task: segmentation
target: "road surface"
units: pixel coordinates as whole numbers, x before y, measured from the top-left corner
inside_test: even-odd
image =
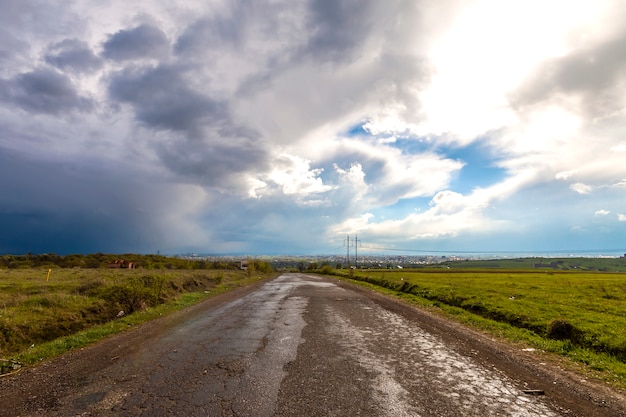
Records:
[[[485,337],[387,298],[337,281],[304,274],[286,274],[240,294],[212,301],[183,313],[157,321],[89,348],[74,352],[14,376],[0,379],[0,416],[418,416],[562,416],[581,415],[612,416],[625,415],[623,398],[611,391],[593,390],[591,385],[552,368],[531,355],[498,344]]]

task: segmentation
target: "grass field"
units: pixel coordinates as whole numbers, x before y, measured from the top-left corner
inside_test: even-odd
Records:
[[[56,268],[50,270],[33,268],[29,269],[0,269],[0,374],[12,371],[23,364],[29,364],[90,343],[139,323],[180,308],[202,299],[254,281],[269,275],[256,272],[236,270],[169,270],[71,269]]]
[[[348,275],[353,279],[387,289],[415,303],[440,310],[462,321],[515,342],[522,342],[541,350],[560,354],[582,364],[602,378],[626,389],[626,273],[579,272],[556,270],[555,271],[454,269],[446,270],[438,269],[400,270],[376,270],[354,271]]]
[[[455,269],[513,269],[517,270],[526,269],[542,270],[579,271],[616,272],[626,273],[626,258],[588,258],[580,257],[552,258],[533,257],[529,258],[494,259],[484,260],[468,260],[443,262],[440,266]]]

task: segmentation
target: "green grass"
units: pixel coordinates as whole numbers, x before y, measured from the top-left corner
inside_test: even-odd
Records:
[[[619,272],[626,273],[626,258],[596,258],[580,257],[552,258],[533,257],[529,258],[494,259],[484,260],[474,260],[450,261],[440,264],[440,267],[448,267],[452,269],[460,269],[464,270],[477,268],[490,269],[511,269],[558,270],[613,272]]]
[[[89,344],[138,324],[186,307],[204,299],[259,280],[272,275],[268,272],[264,273],[235,270],[117,270],[95,269],[53,269],[47,282],[48,269],[20,269],[6,270],[0,269],[0,374],[12,371],[21,365],[28,365]]]
[[[544,351],[559,354],[585,366],[585,370],[626,390],[626,274],[593,272],[506,270],[463,270],[421,269],[417,270],[381,270],[353,271],[344,275],[375,288],[397,295],[412,303],[440,311],[450,317],[516,343],[523,343]]]

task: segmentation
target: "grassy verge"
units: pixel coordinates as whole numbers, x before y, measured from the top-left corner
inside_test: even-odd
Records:
[[[411,303],[441,314],[509,341],[568,358],[575,367],[590,376],[601,379],[620,389],[626,389],[626,280],[626,274],[577,272],[516,271],[512,270],[472,271],[468,270],[452,271],[431,270],[401,271],[374,270],[345,272],[327,270],[323,272],[351,279],[362,285],[397,296]]]
[[[24,365],[28,365],[95,342],[110,335],[124,331],[131,327],[194,304],[202,300],[225,292],[236,287],[247,285],[272,275],[268,272],[264,273],[235,270],[136,270],[54,269],[48,278],[48,269],[27,269],[23,270],[0,270],[0,374],[12,372]]]

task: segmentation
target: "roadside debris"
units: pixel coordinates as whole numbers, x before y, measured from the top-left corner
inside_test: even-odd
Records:
[[[11,359],[0,359],[0,377],[8,376],[16,373],[20,371],[22,367],[21,363],[15,360]]]

